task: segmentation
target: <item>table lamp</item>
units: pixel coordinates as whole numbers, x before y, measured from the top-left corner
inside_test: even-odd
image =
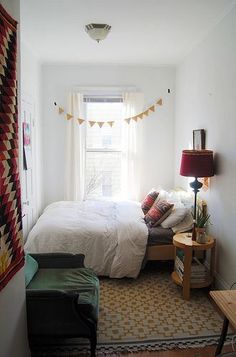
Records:
[[[195,177],[194,181],[190,183],[190,187],[193,189],[194,193],[194,215],[193,213],[194,223],[196,220],[197,194],[202,187],[202,183],[198,181],[198,177],[209,177],[214,176],[213,153],[213,151],[209,150],[183,150],[182,155],[180,171],[180,176]]]

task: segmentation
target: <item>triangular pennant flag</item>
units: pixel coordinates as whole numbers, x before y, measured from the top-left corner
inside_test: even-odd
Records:
[[[65,110],[61,107],[59,107],[58,110],[59,114],[62,114],[64,111]]]
[[[139,114],[139,118],[142,119],[143,119],[143,117],[144,113],[140,113],[142,114]]]
[[[109,126],[110,124],[110,127],[112,127],[114,123],[114,121],[109,121],[107,122]]]
[[[71,120],[69,119],[73,118],[73,115],[72,115],[68,113],[66,115],[67,120]]]
[[[4,76],[5,76],[5,73],[4,68],[1,64],[0,67],[0,74]]]
[[[126,118],[128,119],[124,119],[129,125],[130,123],[131,118]]]
[[[144,115],[148,116],[149,112],[149,110],[147,110],[143,112],[143,116]]]
[[[156,104],[160,105],[160,107],[163,103],[162,104],[162,99],[159,99]]]
[[[149,110],[153,111],[154,113],[155,109],[155,106],[154,105],[150,107]]]
[[[77,121],[78,119],[79,125],[80,125],[84,122],[86,121],[83,119],[78,118]]]
[[[137,122],[138,118],[138,116],[135,116],[131,118],[136,122]]]
[[[97,122],[97,124],[98,124],[101,129],[104,124],[104,122]]]
[[[93,127],[96,122],[94,121],[89,121],[90,127]]]

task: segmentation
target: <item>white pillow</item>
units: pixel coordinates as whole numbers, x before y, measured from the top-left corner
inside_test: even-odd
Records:
[[[169,198],[171,198],[176,200],[178,199],[185,207],[190,209],[193,205],[194,197],[192,192],[188,192],[182,189],[173,189],[175,190],[171,190],[170,193]]]
[[[188,211],[188,209],[184,207],[176,207],[176,205],[170,214],[161,224],[162,227],[165,228],[171,228],[175,226],[180,222],[183,220],[186,215]]]
[[[169,203],[173,203],[175,206],[175,208],[179,208],[184,207],[190,209],[192,208],[194,200],[193,194],[192,192],[188,192],[182,189],[178,189],[170,190],[169,192],[162,189],[160,191],[156,190],[160,193],[159,194],[157,198],[157,201],[167,200]]]
[[[176,192],[172,191],[169,192],[164,190],[159,190],[159,195],[157,199],[159,201],[165,200],[171,203],[175,204],[175,208],[177,204],[178,207],[184,207],[184,206],[181,201],[180,197]]]
[[[157,198],[157,202],[158,201],[168,200],[169,196],[169,193],[166,191],[162,189],[156,191],[160,193],[159,194]]]
[[[193,225],[193,218],[191,213],[188,209],[188,211],[183,220],[181,221],[176,225],[172,227],[173,232],[176,233],[180,233],[185,232],[192,229]]]

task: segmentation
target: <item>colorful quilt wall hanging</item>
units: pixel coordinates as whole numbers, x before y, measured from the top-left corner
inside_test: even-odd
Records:
[[[19,167],[19,154],[18,147],[19,143],[18,122],[17,93],[17,79],[16,75],[17,61],[17,23],[6,11],[0,4],[0,291],[8,283],[15,274],[24,264],[23,240],[22,227],[21,202],[20,186]]]

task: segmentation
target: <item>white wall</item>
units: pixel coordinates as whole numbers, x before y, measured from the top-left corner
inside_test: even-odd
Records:
[[[24,282],[24,271],[22,268],[11,280],[7,285],[0,293],[0,355],[4,357],[27,357],[29,354],[26,327],[25,293]],[[20,0],[2,0],[1,3],[11,16],[13,16],[19,23],[20,17]],[[18,78],[19,80],[20,68],[20,58],[19,43],[18,45]],[[18,98],[20,98],[20,89],[18,92]],[[19,41],[19,33],[18,34],[18,43]],[[19,32],[19,26],[17,31]]]
[[[42,209],[42,198],[43,194],[42,189],[42,172],[43,174],[42,165],[41,130],[42,126],[41,119],[41,64],[37,58],[32,52],[30,48],[23,42],[21,42],[21,93],[22,99],[28,101],[34,105],[34,114],[33,143],[34,147],[33,154],[34,154],[33,161],[33,198],[35,209],[35,218],[36,220],[41,213]]]
[[[176,154],[175,173],[175,184],[187,187],[187,179],[179,176],[181,149],[188,149],[192,139],[192,129],[206,128],[206,148],[214,150],[217,167],[217,173],[211,181],[211,187],[206,196],[211,216],[212,225],[210,229],[217,239],[218,256],[217,261],[217,269],[219,282],[222,286],[227,287],[236,280],[236,243],[235,234],[236,228],[235,211],[234,207],[236,198],[235,184],[236,174],[236,151],[235,147],[236,137],[236,45],[235,37],[236,32],[236,7],[224,19],[208,36],[183,62],[177,69],[176,92],[175,150]]]
[[[44,172],[44,183],[45,191],[44,201],[45,205],[51,202],[63,199],[63,185],[65,165],[65,135],[66,123],[64,119],[56,113],[53,103],[55,101],[65,107],[68,92],[75,88],[93,86],[98,87],[105,86],[128,87],[133,86],[144,93],[145,99],[145,104],[147,107],[154,103],[156,99],[163,97],[163,107],[159,107],[155,114],[154,114],[143,121],[143,135],[144,139],[143,146],[143,156],[142,160],[143,168],[143,173],[141,179],[141,186],[144,194],[153,187],[161,186],[167,188],[173,187],[173,96],[175,79],[175,69],[168,67],[145,67],[105,65],[101,66],[53,65],[43,65],[43,81],[42,85],[43,91],[42,97],[43,105],[43,150]],[[173,91],[171,94],[167,94],[168,87]]]
[[[1,348],[0,355],[2,357],[26,357],[30,355],[29,353],[26,326],[25,294],[24,269],[21,269],[10,281],[4,289],[0,293],[0,344]]]

